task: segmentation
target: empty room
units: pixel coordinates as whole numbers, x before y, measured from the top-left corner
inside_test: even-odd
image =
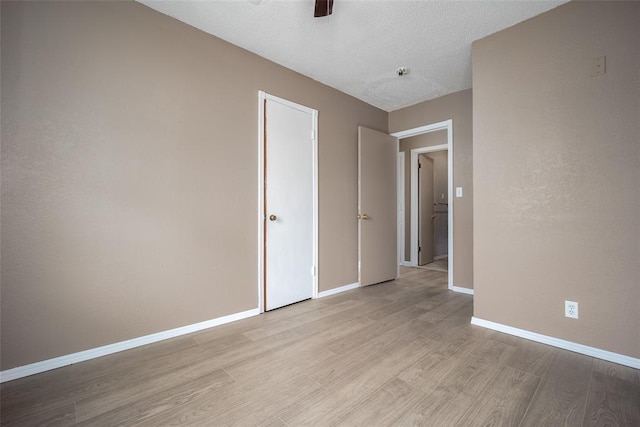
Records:
[[[1,1],[0,78],[0,422],[1,426],[59,425],[242,425],[615,426],[640,426],[640,1],[232,0],[131,1]]]

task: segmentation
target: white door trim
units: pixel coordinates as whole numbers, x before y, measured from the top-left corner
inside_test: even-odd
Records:
[[[312,185],[313,237],[312,241],[313,249],[312,284],[312,298],[318,298],[318,111],[314,109],[259,91],[258,96],[258,207],[258,306],[260,313],[264,312],[264,279],[265,253],[264,249],[265,237],[265,218],[264,205],[265,195],[264,166],[265,158],[264,147],[265,127],[264,116],[265,112],[264,105],[266,100],[271,100],[312,115],[313,124],[312,137]]]
[[[453,289],[453,270],[454,266],[453,247],[454,226],[453,217],[454,205],[453,166],[453,136],[452,119],[444,121],[390,134],[400,139],[442,130],[447,130],[447,144],[443,144],[436,146],[417,148],[411,150],[411,223],[410,266],[417,266],[418,252],[418,241],[417,237],[418,227],[418,154],[444,150],[447,150],[448,166],[448,260],[449,267],[448,270],[448,289]],[[404,229],[397,241],[402,240],[401,247],[404,248]],[[404,206],[404,194],[400,195]]]
[[[405,264],[405,238],[404,234],[405,232],[405,199],[404,195],[405,189],[405,181],[404,177],[405,171],[405,152],[398,152],[397,165],[397,230],[398,264],[398,277],[400,276],[399,267]]]

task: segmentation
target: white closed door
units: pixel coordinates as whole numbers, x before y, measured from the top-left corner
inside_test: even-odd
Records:
[[[266,98],[265,103],[264,130],[265,184],[264,192],[265,234],[265,265],[264,279],[265,310],[270,310],[311,298],[313,294],[314,254],[314,161],[313,145],[315,116],[314,111],[283,100],[282,101]]]
[[[396,197],[397,193],[396,174],[398,146],[398,139],[389,135],[363,127],[358,127],[359,195],[358,205],[359,235],[359,279],[361,286],[365,286],[395,279],[398,272],[397,243],[397,224]]]

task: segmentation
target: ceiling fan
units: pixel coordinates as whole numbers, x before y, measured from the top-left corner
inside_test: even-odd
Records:
[[[333,0],[315,0],[315,4],[314,17],[324,17],[332,14]]]

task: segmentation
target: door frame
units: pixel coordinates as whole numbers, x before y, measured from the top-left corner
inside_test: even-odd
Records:
[[[397,159],[397,236],[398,268],[397,276],[400,277],[400,265],[404,264],[405,254],[405,199],[404,195],[405,191],[405,152],[398,152]]]
[[[442,130],[447,130],[447,144],[442,144],[435,146],[417,148],[411,150],[411,208],[410,257],[409,266],[417,266],[418,254],[418,240],[417,236],[418,228],[418,154],[438,151],[447,150],[448,176],[448,289],[453,290],[454,246],[453,242],[454,232],[453,211],[454,213],[453,160],[453,119],[447,120],[393,133],[390,135],[402,139]],[[405,242],[405,229],[398,238],[399,247],[404,248]],[[404,194],[401,194],[403,207],[405,202],[404,198]]]
[[[318,111],[314,109],[274,96],[260,90],[258,94],[258,207],[257,211],[258,233],[258,307],[260,314],[265,311],[264,303],[265,269],[265,209],[265,153],[264,148],[265,142],[265,102],[268,100],[277,102],[312,115],[312,209],[313,215],[312,222],[313,226],[312,237],[313,252],[312,281],[312,298],[318,298]]]

